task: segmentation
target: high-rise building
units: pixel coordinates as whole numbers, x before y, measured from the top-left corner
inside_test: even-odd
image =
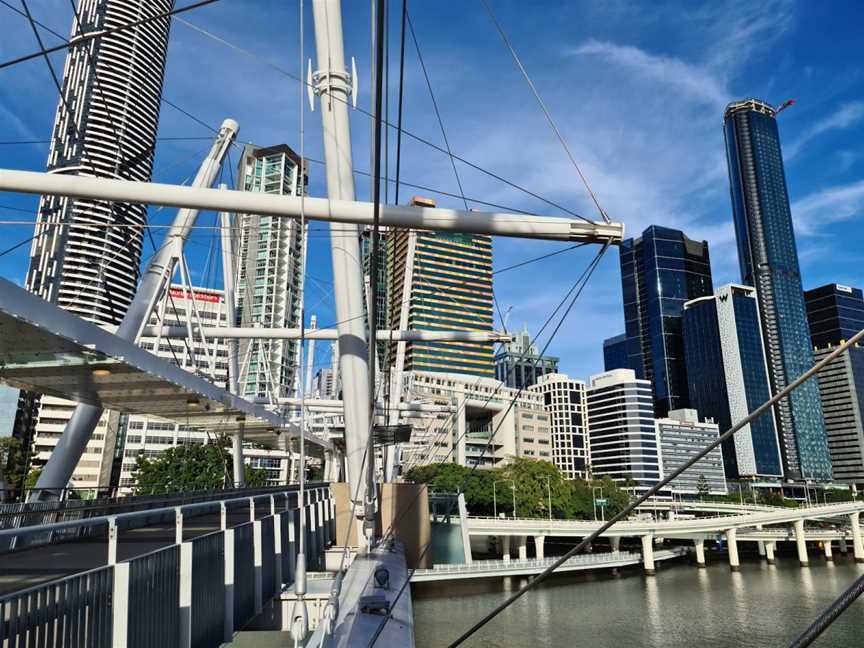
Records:
[[[592,475],[598,478],[608,475],[623,487],[637,491],[645,491],[657,483],[661,477],[660,444],[654,418],[651,382],[638,378],[632,369],[618,369],[592,376],[587,395],[590,465]]]
[[[685,464],[712,442],[716,441],[719,435],[718,424],[711,422],[700,422],[698,412],[692,409],[672,410],[667,417],[655,420],[661,447],[662,473],[665,478]],[[669,484],[669,490],[673,493],[687,495],[707,494],[716,495],[726,495],[727,489],[722,451],[719,447],[714,449]]]
[[[683,342],[681,332],[681,314],[685,301],[712,294],[712,284],[708,243],[690,240],[682,231],[650,225],[639,238],[625,240],[620,247],[620,259],[627,344],[628,368],[635,370],[637,378],[648,380],[653,384],[654,411],[657,416],[665,416],[668,411],[688,407],[687,378],[683,355]]]
[[[237,311],[240,325],[245,327],[258,326],[269,328],[295,328],[300,326],[300,295],[303,278],[303,238],[297,219],[250,214],[240,215],[234,243],[239,259],[237,271]],[[295,340],[241,340],[238,347],[240,371],[238,387],[240,394],[252,400],[258,399],[271,400],[293,396],[300,348]],[[239,165],[237,178],[238,190],[295,196],[305,193],[308,179],[299,157],[287,144],[263,148],[246,144]]]
[[[49,173],[149,182],[152,170],[170,24],[170,18],[161,18],[75,45],[75,38],[84,33],[99,32],[164,13],[173,8],[172,0],[78,0],[65,66],[61,94],[56,113],[47,165]],[[25,287],[42,298],[97,324],[118,324],[127,311],[137,288],[147,206],[58,196],[43,196],[40,201]],[[34,449],[33,466],[44,464],[61,434],[76,403],[22,391],[16,435],[20,432],[22,443]],[[102,443],[116,431],[117,414],[105,413],[72,478],[73,486],[89,488],[105,485],[110,470],[102,459],[109,454]]]
[[[520,388],[525,388],[536,383],[541,376],[552,373],[557,373],[559,358],[551,356],[542,356],[537,346],[533,343],[526,326],[522,331],[516,334],[511,342],[504,344],[502,349],[495,356],[495,363],[496,379],[501,381],[509,387]]]
[[[775,109],[761,100],[749,99],[729,104],[724,115],[724,127],[733,214],[743,284],[756,287],[772,392],[776,394],[812,367],[814,362],[809,333]],[[830,480],[832,475],[830,459],[817,382],[814,378],[780,401],[775,410],[786,477],[793,479]]]
[[[47,166],[51,173],[149,182],[151,176],[170,23],[170,18],[160,18],[128,30],[112,33],[75,46],[75,38],[82,33],[98,32],[170,11],[172,0],[79,0],[65,64],[61,99],[57,110]],[[128,204],[47,195],[41,198],[26,287],[44,299],[98,324],[118,324],[136,292],[147,208],[142,204]]]
[[[813,348],[824,348],[830,345],[836,346],[849,339],[864,328],[864,296],[861,289],[838,284],[829,284],[804,292],[805,304]]]
[[[684,342],[691,404],[702,416],[714,419],[723,433],[771,398],[768,371],[762,342],[756,291],[750,287],[731,284],[719,288],[714,296],[699,298],[685,304],[683,320]],[[783,473],[774,413],[769,411],[747,425],[722,445],[726,473],[730,478],[749,477],[782,477]]]
[[[135,466],[138,455],[153,459],[172,447],[185,444],[205,444],[217,442],[217,437],[203,429],[190,427],[180,422],[170,421],[142,415],[124,415],[121,419],[119,436],[117,445],[114,484],[119,485],[120,493],[127,494],[133,491]],[[191,372],[201,374],[218,386],[225,387],[229,376],[229,347],[225,338],[208,338],[206,344],[198,338],[191,345],[187,339],[142,336],[138,343],[140,347]],[[188,313],[195,312],[207,326],[223,327],[228,325],[228,311],[222,290],[194,287],[189,291],[178,285],[173,285],[164,298],[165,304],[154,309],[149,321],[149,326],[157,326],[157,312],[163,311],[163,326],[184,326]],[[285,484],[287,479],[289,459],[285,451],[256,448],[248,444],[244,449],[244,458],[252,467],[266,469],[269,485]],[[226,447],[226,454],[232,450]]]
[[[845,351],[818,374],[818,381],[834,479],[861,487],[864,483],[864,346],[856,344]],[[864,298],[860,289],[836,284],[831,284],[805,292],[805,300],[816,362],[820,361],[831,353],[837,345],[849,339],[864,327]]]
[[[387,291],[390,302],[388,313],[391,329],[492,331],[493,320],[492,267],[492,241],[489,235],[438,232],[399,229],[388,233],[388,254]],[[492,378],[495,374],[492,344],[483,342],[447,342],[414,341],[392,344],[388,350],[388,366],[400,365],[404,371],[431,371],[467,374]],[[417,206],[435,206],[434,201],[415,197],[411,204]]]
[[[586,478],[589,473],[590,444],[588,430],[587,400],[585,383],[571,378],[565,374],[551,373],[539,377],[534,385],[528,387],[529,391],[542,395],[544,409],[550,418],[552,441],[552,461],[559,468],[566,479]]]
[[[613,337],[605,339],[603,343],[604,371],[610,371],[621,368],[629,368],[627,352],[627,338],[626,334],[620,334]]]
[[[530,390],[515,390],[492,378],[475,377],[457,373],[427,372],[406,372],[403,382],[403,401],[418,400],[441,408],[441,413],[425,415],[415,427],[409,443],[402,446],[403,469],[436,461],[453,461],[461,465],[482,468],[493,468],[505,465],[515,457],[552,461],[552,436],[548,413],[544,409],[542,396]],[[510,406],[515,397],[515,405]]]

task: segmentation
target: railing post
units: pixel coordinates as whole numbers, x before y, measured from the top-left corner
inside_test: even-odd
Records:
[[[224,582],[225,586],[224,591],[225,595],[224,618],[224,622],[223,626],[224,632],[223,641],[229,643],[233,641],[234,627],[234,582],[235,578],[234,571],[234,529],[224,529]]]
[[[192,542],[180,542],[179,603],[179,648],[191,648],[192,622],[192,580],[193,546]],[[158,622],[155,618],[152,622]]]
[[[118,527],[117,529],[116,517],[112,516],[108,520],[108,559],[107,561],[108,565],[116,565],[117,561]]]
[[[112,648],[126,648],[128,644],[129,590],[129,562],[114,564],[114,571],[112,605]]]
[[[223,500],[220,504],[220,527],[223,532],[227,529],[227,506]]]
[[[175,544],[183,544],[183,515],[181,507],[175,507]]]
[[[283,570],[282,555],[283,551],[282,544],[282,514],[274,512],[273,519],[274,549],[274,561],[275,571],[276,593],[280,592],[283,584]]]
[[[253,522],[255,521],[255,504],[254,497],[250,497],[249,500],[249,505],[250,521]]]
[[[253,523],[253,542],[254,564],[254,595],[255,613],[259,614],[263,611],[262,582],[263,561],[262,558],[262,534],[261,521],[256,519]]]

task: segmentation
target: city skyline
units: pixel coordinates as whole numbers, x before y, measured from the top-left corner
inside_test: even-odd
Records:
[[[831,282],[862,286],[861,271],[848,262],[829,265],[823,255],[827,240],[859,206],[864,190],[858,187],[862,162],[847,139],[862,132],[864,113],[849,84],[820,51],[818,25],[829,19],[822,10],[779,2],[767,9],[777,18],[770,24],[735,3],[697,12],[656,9],[642,34],[626,28],[624,23],[644,13],[633,9],[592,9],[590,30],[562,36],[559,25],[529,23],[524,37],[563,44],[560,49],[531,52],[517,46],[579,159],[588,156],[586,171],[605,209],[628,225],[628,236],[653,223],[676,227],[711,244],[716,285],[738,280],[729,210],[719,119],[727,100],[757,94],[777,103],[793,95],[799,102],[780,117],[793,214],[797,221],[805,289]],[[588,200],[535,107],[524,101],[526,89],[497,45],[487,38],[473,54],[461,41],[465,30],[487,26],[481,10],[450,32],[433,31],[439,20],[422,5],[416,7],[418,35],[455,152],[591,217]],[[177,22],[172,28],[165,96],[209,123],[218,124],[224,116],[238,117],[242,141],[285,142],[297,150],[296,106],[290,81],[234,54]],[[616,259],[605,259],[549,353],[561,358],[561,371],[583,378],[602,370],[602,338],[623,329]],[[553,280],[537,292],[534,272],[514,270],[496,278],[496,292],[503,309],[512,304],[511,328],[540,329],[540,316],[566,292],[568,272],[587,263],[589,253],[573,252],[552,258],[535,267]],[[517,101],[526,134],[519,157],[501,156],[512,116],[503,114],[483,126],[490,129],[488,152],[461,136],[490,108],[479,87],[465,104],[455,99],[465,86],[444,81],[452,69],[442,62],[458,54],[468,76],[479,65],[492,65],[497,89],[489,96]],[[7,71],[17,93],[0,92],[0,112],[16,115],[2,139],[46,139],[54,116],[41,99],[52,85],[41,60]],[[232,22],[232,10],[203,9],[188,20],[237,42],[250,42],[244,30],[253,30],[265,49],[285,27],[296,28],[296,16],[284,11],[268,21],[254,14]],[[446,156],[430,159],[423,148],[408,143],[402,178],[457,193]],[[161,181],[180,181],[198,165],[204,144],[197,142],[160,142],[154,176]],[[415,61],[409,56],[406,70],[408,127],[437,142],[429,100]],[[465,195],[535,210],[544,206],[464,170]],[[249,115],[242,90],[271,80],[285,100],[274,116]],[[0,149],[0,163],[15,168],[40,168],[48,151],[44,144]],[[162,111],[161,136],[210,136],[208,130],[166,105]],[[540,243],[529,250],[508,240],[496,244],[495,265],[497,269],[559,247]],[[310,273],[328,282],[326,239],[319,229],[310,241]],[[63,35],[68,33],[72,10],[60,3],[52,12],[37,9],[36,17]],[[10,56],[32,50],[32,33],[13,29],[0,51]],[[223,72],[217,83],[181,53],[197,48]],[[672,120],[680,136],[669,139],[671,128],[654,108],[674,97],[683,120]],[[348,33],[348,47],[363,75],[369,47],[355,34]],[[561,89],[541,61],[555,56],[570,72]],[[309,119],[306,154],[320,160],[320,138],[316,119]],[[666,161],[684,158],[703,159],[708,179]],[[861,234],[851,231],[833,257],[842,261],[854,253]],[[355,138],[361,147],[368,137],[368,121],[355,113]],[[20,281],[20,264],[11,253],[3,263],[4,274]],[[761,44],[742,47],[735,30],[743,24]],[[9,205],[35,213],[35,200],[9,196]],[[320,301],[329,287],[306,282],[311,300]],[[665,153],[657,165],[643,163],[662,141]],[[322,325],[334,322],[325,299],[317,312]],[[346,20],[368,21],[361,10],[346,6]],[[323,180],[312,174],[311,194],[323,196]],[[776,47],[784,56],[768,64],[760,55]],[[657,38],[656,21],[681,39]],[[504,7],[500,16],[506,27],[518,18]],[[435,195],[441,205],[459,206],[460,199]],[[799,52],[805,29],[816,42]],[[529,179],[521,178],[525,159],[532,159]],[[699,39],[712,38],[711,52],[696,44]],[[559,9],[576,19],[585,8]],[[643,143],[628,135],[639,130],[647,139]],[[735,16],[719,26],[717,15]],[[569,117],[572,96],[581,98]],[[361,197],[369,182],[357,181]],[[33,233],[19,227],[21,240]],[[154,222],[165,223],[165,211]]]

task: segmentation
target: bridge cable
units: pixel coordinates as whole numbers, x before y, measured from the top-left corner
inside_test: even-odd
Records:
[[[266,66],[304,86],[312,86],[312,84],[302,78],[272,62],[248,50],[226,40],[184,19],[176,18],[178,22],[227,47],[234,50],[251,59]],[[452,154],[454,159],[490,177],[572,216],[588,222],[593,221],[551,200],[537,194],[526,188],[456,154]],[[410,131],[400,128],[385,120],[383,124],[426,146],[445,154],[449,153],[446,149]],[[374,114],[358,105],[355,109],[348,99],[340,97],[333,97],[333,99],[347,104],[357,111],[370,118],[374,118]]]
[[[542,99],[536,87],[501,24],[495,15],[488,0],[481,0],[489,16],[513,58],[515,63],[529,86],[548,122],[562,146],[567,156],[574,167],[586,188],[600,215],[606,223],[611,223],[610,219],[601,206],[596,196],[574,157],[564,137],[560,131],[545,103]]]
[[[167,18],[220,1],[218,0],[200,0],[200,1],[151,16],[113,27],[88,33],[88,34],[74,38],[70,41],[65,41],[59,45],[48,48],[43,48],[39,51],[0,63],[0,70],[14,65],[72,47],[88,41],[131,29],[160,19]]]
[[[534,366],[544,354],[560,329],[588,282],[591,276],[598,266],[610,244],[608,242],[595,256],[586,269],[547,321],[547,325],[554,318],[555,314],[569,298],[569,303],[539,355],[534,362]],[[463,492],[468,480],[473,476],[509,412],[510,412],[526,387],[520,387],[510,401],[499,423],[494,430],[476,463],[462,481],[459,492]],[[380,624],[368,645],[372,648],[392,615],[392,611],[417,568],[410,570],[396,596],[390,605],[389,611]],[[403,515],[409,511],[420,495],[428,489],[428,485],[424,484],[410,504],[403,511]],[[466,425],[466,430],[453,444],[445,460],[450,456],[468,430]],[[431,546],[431,541],[424,548],[418,557],[418,564]],[[452,500],[447,515],[451,515],[454,509]],[[390,532],[391,534],[399,518],[391,524]]]
[[[790,644],[790,648],[803,648],[810,645],[853,603],[864,593],[864,576],[861,576],[845,591],[831,603],[807,629],[803,634]]]
[[[777,403],[818,373],[850,347],[864,339],[864,328],[839,346],[782,390],[709,444],[679,467],[640,496],[621,511],[586,537],[576,546],[564,554],[472,626],[451,644],[451,648],[462,644],[476,632],[522,596],[545,580],[559,567],[620,521],[627,518],[635,509],[647,500],[657,494],[660,490],[693,466],[721,444],[758,417],[767,412]]]

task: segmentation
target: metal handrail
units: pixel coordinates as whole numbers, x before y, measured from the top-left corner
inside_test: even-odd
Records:
[[[279,495],[287,496],[296,493],[296,490],[283,490],[271,493],[232,498],[224,500],[215,500],[194,503],[178,506],[170,506],[95,517],[91,518],[54,523],[43,525],[0,530],[0,540],[7,538],[22,537],[72,529],[114,524],[120,521],[127,521],[135,518],[163,514],[176,514],[178,507],[182,515],[184,511],[202,509],[210,506],[242,502],[246,502],[250,500]],[[314,490],[324,487],[319,485],[312,488]]]

